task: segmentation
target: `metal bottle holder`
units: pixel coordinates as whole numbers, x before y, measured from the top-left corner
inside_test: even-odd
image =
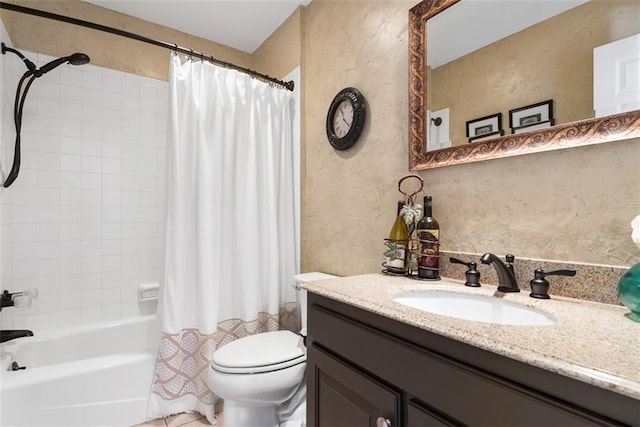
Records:
[[[439,249],[440,243],[438,239],[431,234],[420,239],[414,235],[417,221],[421,218],[413,218],[411,222],[407,225],[409,238],[407,242],[384,238],[386,250],[386,254],[392,252],[393,245],[405,246],[405,250],[395,252],[397,259],[403,259],[403,268],[391,266],[388,262],[383,263],[384,270],[381,273],[392,275],[409,277],[422,280],[429,280],[418,277],[418,268],[427,268],[431,270],[435,270],[435,277],[439,277],[438,270]],[[401,178],[398,182],[398,191],[404,196],[405,204],[411,206],[415,206],[416,195],[422,191],[424,186],[424,179],[418,175],[411,174]],[[416,179],[419,183],[419,188],[412,192],[402,190],[402,183],[410,179]],[[425,266],[419,265],[421,261]]]

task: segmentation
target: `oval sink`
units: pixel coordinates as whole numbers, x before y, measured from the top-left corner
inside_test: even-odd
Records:
[[[515,303],[494,297],[435,290],[426,291],[406,292],[394,295],[394,301],[407,306],[432,313],[467,320],[496,324],[533,326],[550,325],[556,323],[555,317],[542,311],[527,307],[521,304]]]

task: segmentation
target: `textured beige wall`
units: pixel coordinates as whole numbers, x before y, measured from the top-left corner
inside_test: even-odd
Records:
[[[343,275],[381,271],[383,240],[392,224],[398,199],[397,182],[407,172],[407,11],[416,1],[349,1],[315,0],[307,7],[305,26],[305,68],[303,77],[306,93],[306,179],[303,189],[303,267],[304,271],[319,270]],[[492,251],[498,254],[513,253],[517,256],[603,264],[629,265],[640,260],[640,251],[631,242],[629,222],[640,212],[640,139],[598,145],[423,171],[427,192],[434,196],[434,213],[442,228],[443,250],[478,253]],[[369,114],[367,127],[360,141],[348,152],[336,152],[328,145],[324,129],[327,109],[335,92],[346,86],[357,86],[368,99]]]
[[[593,0],[589,2],[433,70],[429,74],[429,108],[433,111],[450,107],[450,136],[454,145],[467,144],[466,121],[501,112],[505,134],[511,133],[509,126],[509,110],[550,99],[554,99],[554,115],[557,123],[565,123],[593,117],[593,48],[640,32],[640,2],[636,0]]]
[[[65,56],[77,51],[86,53],[90,56],[92,64],[160,79],[167,81],[170,50],[114,35],[65,23],[19,13],[3,10],[0,14],[15,47],[56,56]],[[11,3],[92,22],[135,33],[153,39],[177,44],[250,69],[253,65],[251,55],[235,49],[166,27],[138,19],[78,0],[12,0]]]
[[[261,45],[252,55],[254,68],[264,74],[280,78],[286,75],[301,64],[302,44],[302,22],[304,14],[304,7],[301,6],[268,38]]]
[[[318,270],[344,275],[357,273],[379,271],[384,237],[388,232],[395,214],[397,180],[406,170],[408,162],[407,141],[407,24],[408,10],[412,2],[402,1],[346,1],[314,0],[307,6],[305,26],[304,69],[306,132],[306,179],[303,184],[302,255],[303,271]],[[361,139],[348,151],[336,151],[328,144],[325,128],[327,110],[336,92],[347,86],[357,87],[367,99],[368,120]]]
[[[295,43],[296,25],[301,29],[303,97],[303,172],[307,173],[303,185],[302,252],[304,271],[319,270],[345,275],[381,270],[383,240],[392,223],[398,198],[397,180],[407,173],[407,15],[415,0],[360,1],[356,0],[315,0],[300,12],[299,24],[286,24],[282,29],[285,38],[275,33],[255,55],[282,59],[288,69],[288,47]],[[640,251],[631,243],[629,222],[640,210],[640,139],[437,169],[419,173],[425,178],[427,191],[435,197],[434,212],[442,227],[443,249],[464,252],[513,252],[516,256],[626,265],[640,261]],[[119,45],[116,38],[54,27],[45,33],[32,22],[22,23],[4,11],[2,16],[18,47],[58,55],[78,50],[87,52],[97,64],[161,78],[167,67],[168,52],[143,45],[134,53]],[[245,66],[254,65],[250,56],[210,42],[203,42],[162,27],[146,30],[149,24],[74,1],[20,2],[145,34],[199,49],[199,42],[205,43],[204,51]],[[347,86],[359,87],[368,100],[368,122],[360,141],[349,151],[337,152],[328,145],[325,133],[326,111],[335,93]],[[281,77],[277,62],[260,59],[260,70]],[[30,37],[28,29],[42,35]],[[47,26],[39,19],[38,26]]]

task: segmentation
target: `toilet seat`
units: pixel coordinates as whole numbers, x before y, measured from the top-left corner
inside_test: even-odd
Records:
[[[239,339],[228,344],[215,351],[211,364],[211,368],[219,372],[233,374],[251,374],[264,373],[288,368],[306,361],[306,354],[300,336],[289,331],[274,331],[249,336]]]

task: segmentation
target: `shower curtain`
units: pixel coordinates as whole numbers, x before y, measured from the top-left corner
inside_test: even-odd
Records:
[[[300,328],[293,287],[295,268],[295,242],[291,92],[259,81],[243,73],[219,67],[209,63],[190,60],[183,62],[175,52],[171,59],[168,145],[167,150],[167,219],[165,273],[161,302],[162,336],[150,398],[148,415],[153,418],[189,411],[201,412],[213,423],[213,403],[217,398],[209,391],[206,382],[211,356],[217,348],[240,337],[267,331]]]

